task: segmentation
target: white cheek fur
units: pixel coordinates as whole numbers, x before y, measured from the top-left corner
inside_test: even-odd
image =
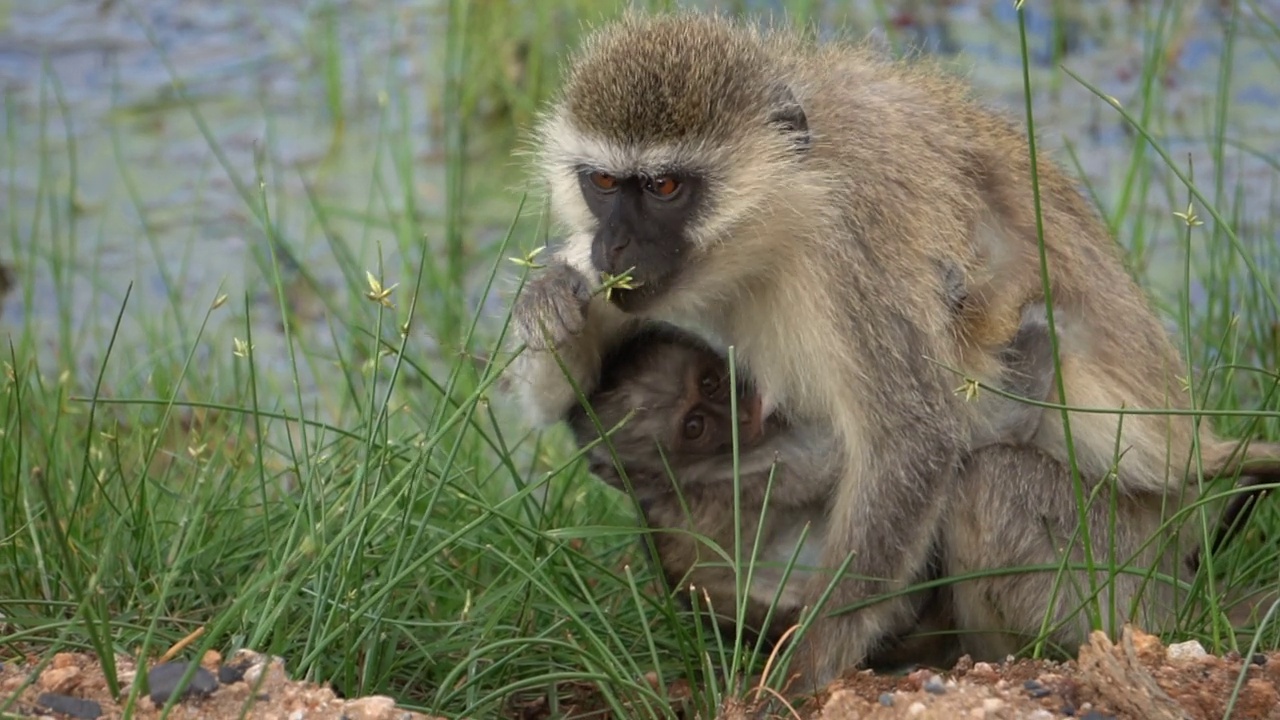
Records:
[[[556,254],[558,259],[576,269],[586,277],[594,288],[599,277],[591,261],[591,249],[592,235],[585,233],[573,233],[565,238]]]

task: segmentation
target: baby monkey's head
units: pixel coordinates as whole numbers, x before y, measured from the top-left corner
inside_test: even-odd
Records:
[[[599,423],[599,430],[583,406],[574,406],[567,419],[581,447],[601,439],[602,428],[633,485],[661,480],[666,484],[668,467],[679,478],[680,468],[694,462],[720,456],[728,457],[733,448],[733,432],[736,423],[740,452],[757,446],[781,426],[781,419],[762,417],[760,396],[738,370],[736,388],[731,379],[727,358],[696,336],[669,325],[654,323],[645,327],[613,349],[602,359],[601,380],[588,402]],[[602,441],[588,453],[592,471],[611,485],[623,486],[608,445]],[[736,418],[732,408],[735,390],[737,399]]]

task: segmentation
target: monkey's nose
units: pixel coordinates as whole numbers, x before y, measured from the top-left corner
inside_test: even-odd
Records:
[[[630,240],[625,237],[615,236],[614,242],[609,245],[607,249],[608,259],[616,271],[621,257],[630,244]]]

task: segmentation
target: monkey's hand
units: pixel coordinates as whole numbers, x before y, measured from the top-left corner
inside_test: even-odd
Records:
[[[583,332],[587,322],[588,309],[592,295],[587,278],[575,268],[563,262],[557,262],[546,269],[524,287],[513,308],[513,321],[518,335],[530,350],[541,351],[559,348]]]
[[[529,418],[537,426],[561,421],[569,409],[579,402],[579,393],[590,394],[599,378],[601,354],[634,327],[635,318],[629,318],[598,293],[594,295],[586,275],[562,259],[558,258],[526,284],[515,302],[512,312],[515,339],[525,344],[526,350],[517,357],[512,368],[512,383]]]

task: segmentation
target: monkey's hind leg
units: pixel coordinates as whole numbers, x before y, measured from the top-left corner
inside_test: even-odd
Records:
[[[952,587],[955,617],[964,650],[976,660],[999,661],[1024,649],[1041,637],[1073,656],[1093,628],[1091,609],[1096,609],[1103,629],[1113,634],[1127,622],[1135,622],[1151,633],[1168,629],[1174,618],[1174,594],[1168,578],[1176,569],[1174,550],[1161,534],[1161,505],[1159,497],[1112,496],[1105,488],[1091,496],[1085,517],[1093,560],[1088,563],[1072,477],[1065,466],[1036,449],[994,446],[974,453],[951,501],[942,530],[943,576],[951,577],[973,573],[996,573],[957,582]]]

